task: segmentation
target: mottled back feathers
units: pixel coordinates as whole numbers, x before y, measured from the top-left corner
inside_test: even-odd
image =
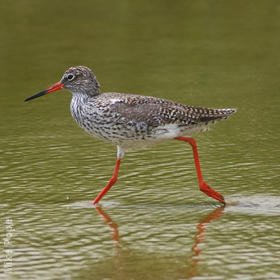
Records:
[[[109,102],[111,110],[119,113],[123,117],[128,120],[134,120],[138,122],[146,122],[150,126],[155,127],[167,124],[174,124],[186,126],[192,126],[201,123],[206,124],[224,119],[237,111],[234,109],[214,109],[199,107],[189,106],[181,104],[168,100],[148,96],[114,93],[103,93],[101,99],[109,100],[113,100],[113,103]]]

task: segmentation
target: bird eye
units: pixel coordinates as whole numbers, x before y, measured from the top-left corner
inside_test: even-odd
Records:
[[[68,81],[72,81],[74,79],[74,75],[70,74],[67,76]]]

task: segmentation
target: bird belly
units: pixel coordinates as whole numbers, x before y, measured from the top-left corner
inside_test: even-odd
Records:
[[[108,122],[108,118],[104,118],[104,116],[95,115],[94,117],[83,116],[82,118],[74,118],[83,129],[92,136],[123,147],[127,149],[136,148],[142,148],[162,142],[165,140],[172,139],[179,136],[189,136],[193,133],[208,130],[208,125],[199,125],[194,127],[190,126],[181,126],[177,124],[168,124],[155,127],[148,126],[145,122],[135,122],[131,121],[127,122],[123,122],[118,119],[112,119]]]

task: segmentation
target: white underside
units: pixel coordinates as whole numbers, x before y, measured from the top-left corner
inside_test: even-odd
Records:
[[[182,131],[178,125],[174,124],[169,124],[156,128],[155,133],[153,138],[151,138],[143,140],[138,140],[136,141],[135,139],[129,140],[124,141],[122,144],[118,145],[118,158],[119,156],[123,157],[124,153],[128,151],[140,149],[149,147],[156,144],[159,144],[166,141],[167,140],[171,140],[175,138],[175,137],[182,136],[189,137],[193,134],[197,132],[200,132],[209,130],[209,125],[201,125],[191,128]]]
[[[189,136],[194,133],[197,132],[207,131],[209,129],[209,125],[203,125],[203,124],[195,126],[195,127],[183,130],[176,124],[170,124],[162,126],[156,128],[155,138],[160,139],[171,139],[180,136]]]

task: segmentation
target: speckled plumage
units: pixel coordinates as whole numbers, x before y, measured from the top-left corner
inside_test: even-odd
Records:
[[[103,93],[99,93],[99,84],[90,70],[87,67],[80,66],[70,68],[63,76],[61,82],[64,83],[64,88],[69,89],[73,94],[70,107],[72,115],[77,122],[85,131],[94,136],[115,144],[121,146],[124,150],[143,145],[143,143],[151,143],[155,140],[171,139],[178,136],[189,135],[196,131],[204,130],[210,124],[222,119],[226,119],[230,115],[234,113],[236,109],[213,109],[183,105],[169,100],[147,96],[111,92]],[[77,88],[80,85],[79,78],[84,79],[92,79],[97,86],[89,92],[82,92],[77,89],[73,92],[73,85],[68,86],[67,76],[74,75],[78,82]]]

